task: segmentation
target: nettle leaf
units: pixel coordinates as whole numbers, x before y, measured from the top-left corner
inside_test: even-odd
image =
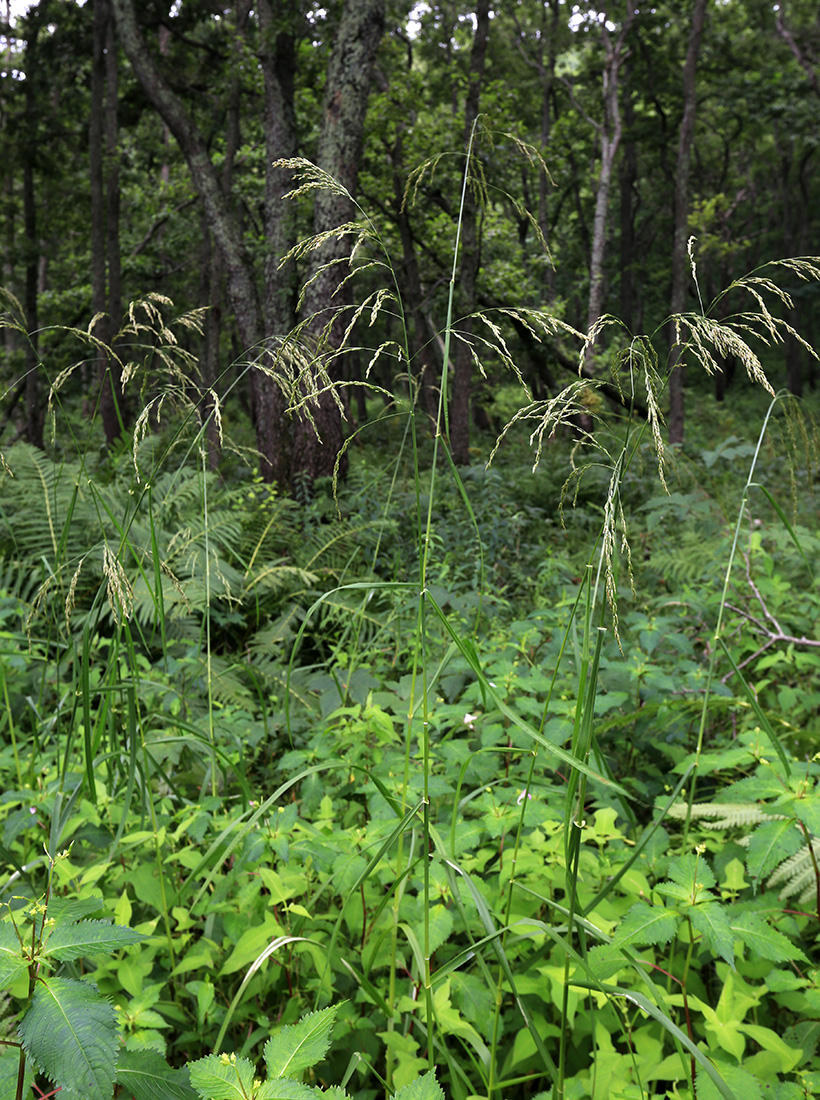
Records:
[[[820,799],[816,795],[803,799],[795,799],[791,805],[798,819],[806,826],[810,833],[816,836],[820,836]]]
[[[76,1093],[85,1100],[110,1100],[113,1091],[119,1046],[114,1008],[98,992],[93,984],[69,979],[54,978],[38,982],[29,1008],[19,1025],[18,1034],[27,1053],[43,1073],[66,1093]]]
[[[628,912],[612,940],[612,945],[617,947],[628,943],[645,944],[658,944],[670,942],[676,933],[680,918],[676,912],[660,906],[651,906],[639,900]]]
[[[17,1096],[20,1051],[17,1047],[0,1045],[0,1096],[5,1100],[14,1100]],[[30,1059],[26,1059],[25,1063],[23,1096],[29,1096],[35,1073],[35,1068]]]
[[[803,842],[802,834],[796,829],[792,820],[787,819],[763,823],[756,828],[749,840],[747,864],[747,871],[751,877],[759,879],[769,874],[777,865],[797,851]]]
[[[65,899],[58,897],[51,897],[48,906],[48,915],[55,918],[62,924],[75,923],[92,916],[103,915],[105,911],[105,904],[102,897],[90,897],[78,899]]]
[[[145,939],[144,935],[129,928],[116,925],[106,920],[91,920],[76,924],[59,924],[50,935],[45,945],[43,954],[47,956],[52,955],[60,961],[76,960],[100,952],[112,952]]]
[[[749,1073],[740,1067],[721,1061],[716,1063],[716,1068],[736,1097],[742,1097],[746,1100],[761,1100],[762,1094],[760,1083]],[[699,1100],[722,1100],[721,1094],[716,1086],[703,1067],[698,1066],[696,1079],[697,1085],[697,1093]]]
[[[209,1055],[189,1065],[189,1074],[191,1083],[204,1100],[244,1100],[254,1092],[252,1088],[255,1072],[253,1064],[247,1058],[238,1058],[234,1055]]]
[[[696,930],[700,932],[704,940],[715,954],[723,958],[734,968],[734,939],[727,915],[722,906],[717,901],[692,907],[688,914]]]
[[[798,961],[808,961],[807,956],[781,932],[769,924],[762,913],[748,911],[729,921],[734,935],[743,941],[753,957],[760,958],[775,962]]]
[[[304,1070],[313,1066],[323,1058],[329,1046],[331,1033],[339,1004],[307,1014],[296,1025],[285,1025],[280,1032],[267,1041],[264,1048],[264,1056],[269,1078],[295,1077]]]
[[[716,879],[706,860],[701,856],[693,853],[689,853],[672,859],[669,865],[668,874],[672,880],[688,890],[691,898],[704,889],[708,890],[716,885]]]
[[[317,1100],[325,1097],[326,1093],[319,1089],[309,1086],[291,1078],[268,1079],[261,1087],[255,1095],[254,1100]]]
[[[434,1071],[430,1070],[421,1077],[400,1088],[395,1094],[394,1100],[444,1100],[444,1093],[436,1079]]]
[[[442,905],[436,905],[431,908],[429,913],[430,939],[430,955],[434,954],[448,939],[453,930],[453,918],[450,910]]]
[[[177,1069],[170,1067],[162,1055],[154,1051],[141,1051],[135,1052],[126,1050],[121,1053],[117,1069],[117,1084],[121,1086],[125,1095],[136,1100],[196,1100],[197,1094],[190,1084],[187,1068]]]
[[[692,905],[692,894],[690,889],[677,883],[671,882],[662,882],[654,887],[655,892],[660,895],[688,905]]]
[[[22,955],[21,946],[13,926],[9,923],[0,924],[0,989],[4,989],[14,984],[28,969],[28,962]]]

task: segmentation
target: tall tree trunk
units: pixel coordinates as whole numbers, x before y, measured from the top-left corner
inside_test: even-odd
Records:
[[[590,282],[587,315],[587,333],[602,316],[605,284],[604,262],[606,254],[609,200],[615,162],[622,135],[623,126],[619,103],[620,70],[627,57],[625,42],[635,18],[636,10],[633,0],[627,0],[626,11],[620,30],[614,39],[602,23],[601,30],[605,51],[605,60],[603,76],[604,120],[598,129],[601,152],[600,169],[597,184],[590,259]],[[585,366],[591,366],[592,349],[589,345],[585,357]]]
[[[41,450],[44,446],[44,413],[41,402],[39,373],[38,338],[38,284],[40,249],[37,227],[37,211],[35,189],[35,162],[37,146],[37,109],[35,94],[39,63],[38,50],[39,25],[35,20],[29,26],[25,41],[25,58],[26,74],[24,100],[25,134],[23,145],[23,211],[25,254],[24,309],[29,336],[25,351],[25,363],[26,439]]]
[[[106,24],[105,78],[106,82],[104,119],[105,141],[106,248],[108,287],[108,309],[112,330],[112,339],[120,324],[123,310],[120,235],[120,200],[118,116],[119,70],[114,22],[108,1],[106,0],[107,15]],[[112,377],[122,412],[122,395],[118,370],[112,363]]]
[[[684,312],[689,268],[687,251],[689,202],[689,168],[694,132],[696,105],[696,70],[706,11],[706,0],[695,0],[691,17],[691,28],[683,74],[683,114],[680,126],[675,184],[671,311],[673,315]],[[670,339],[670,353],[671,371],[669,382],[670,407],[669,420],[669,443],[682,443],[684,438],[684,391],[685,369],[680,346],[674,343],[675,337],[674,327]]]
[[[258,6],[262,43],[260,57],[265,89],[265,133],[267,166],[265,198],[265,227],[268,247],[265,259],[264,322],[273,364],[285,338],[296,322],[297,276],[293,263],[280,269],[279,263],[297,240],[296,211],[284,198],[291,186],[290,172],[275,166],[277,161],[295,156],[297,151],[295,108],[295,68],[297,35],[301,18],[296,0],[282,0],[274,7],[270,0],[261,0]],[[257,391],[257,433],[261,450],[269,456],[271,465],[279,471],[276,480],[285,485],[292,485],[292,425],[288,422],[285,395],[268,379]]]
[[[632,95],[628,87],[623,111],[626,134],[620,181],[620,318],[630,331],[635,331],[635,270],[636,266],[635,247],[635,191],[638,175],[637,148],[632,128],[634,121],[634,108]]]
[[[458,314],[463,319],[458,323],[459,332],[469,341],[474,327],[468,316],[475,311],[477,278],[479,263],[479,239],[476,201],[472,191],[468,185],[461,223],[461,251],[457,292]],[[455,346],[453,375],[449,411],[450,445],[454,461],[461,466],[469,464],[470,418],[469,411],[472,374],[472,349],[459,339]],[[468,148],[474,124],[479,112],[480,96],[489,38],[490,12],[489,0],[479,0],[475,10],[475,29],[471,53],[468,85],[465,106],[464,145]],[[472,167],[469,159],[465,169],[469,177]]]
[[[356,194],[373,64],[384,30],[386,0],[347,0],[328,64],[323,120],[317,162],[352,195]],[[308,337],[315,343],[315,354],[327,356],[329,376],[334,383],[341,378],[343,369],[335,352],[339,349],[345,326],[344,306],[350,303],[348,285],[341,286],[350,256],[351,238],[333,238],[312,253],[305,307]],[[312,479],[333,474],[337,457],[343,445],[342,414],[333,394],[325,392],[311,402],[310,419],[302,414],[294,426],[293,475]],[[346,195],[326,190],[317,192],[314,210],[314,232],[321,235],[352,219],[356,211]]]
[[[208,153],[204,139],[181,103],[162,76],[137,27],[132,0],[111,0],[121,44],[146,94],[173,134],[187,162],[193,182],[205,210],[215,246],[219,251],[224,268],[228,298],[235,315],[239,336],[249,360],[267,366],[267,350],[263,346],[264,327],[251,263],[247,254],[238,221]],[[284,413],[285,403],[274,378],[263,370],[255,375],[257,444],[261,458],[261,474],[266,481],[287,485],[290,473],[287,462],[287,449],[282,443],[285,426]]]
[[[91,208],[91,264],[92,310],[99,318],[94,332],[108,347],[112,337],[112,319],[108,312],[109,302],[107,288],[107,258],[110,245],[107,228],[108,198],[106,186],[109,168],[104,152],[104,138],[107,138],[106,84],[107,80],[106,46],[109,17],[108,0],[93,0],[93,46],[89,125],[89,161]],[[121,433],[117,406],[118,388],[112,376],[108,354],[102,349],[97,350],[97,376],[99,388],[99,407],[107,447],[111,446]]]

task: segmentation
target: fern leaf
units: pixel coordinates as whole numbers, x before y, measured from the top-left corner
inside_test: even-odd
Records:
[[[123,947],[140,941],[146,937],[127,927],[117,926],[106,920],[83,921],[81,924],[59,925],[50,936],[45,947],[44,954],[52,955],[61,961],[75,960],[100,952],[113,952]]]
[[[124,1094],[137,1100],[197,1100],[197,1094],[188,1082],[188,1069],[174,1069],[170,1067],[164,1057],[155,1051],[122,1051],[117,1071],[117,1083],[122,1087]]]
[[[254,1067],[247,1058],[238,1058],[234,1055],[208,1055],[189,1065],[190,1082],[204,1100],[244,1100],[253,1094]]]
[[[37,984],[29,1009],[21,1021],[18,1031],[24,1049],[41,1071],[67,1094],[75,1093],[85,1100],[110,1100],[113,1094],[117,1057],[119,1047],[114,1009],[98,992],[93,984],[69,979],[54,978]]]
[[[798,895],[802,901],[812,896],[816,889],[815,862],[820,854],[820,840],[812,841],[811,850],[807,844],[800,847],[798,851],[783,862],[769,878],[767,885],[771,887],[783,884],[779,895],[780,899]]]
[[[322,1059],[328,1047],[338,1004],[319,1011],[307,1014],[297,1024],[284,1026],[281,1031],[265,1043],[264,1054],[269,1078],[295,1077],[304,1070],[313,1066]]]
[[[769,924],[762,913],[749,911],[741,913],[735,920],[729,920],[733,934],[743,942],[752,956],[774,962],[799,961],[808,961],[804,953],[778,930]]]
[[[675,935],[680,918],[677,913],[658,906],[651,906],[644,902],[637,902],[628,912],[612,941],[613,946],[622,946],[629,943],[644,944],[657,944],[669,942]]]

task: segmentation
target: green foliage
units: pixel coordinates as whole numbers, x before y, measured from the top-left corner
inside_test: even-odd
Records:
[[[652,340],[632,338],[609,317],[598,328],[612,340],[613,384],[640,396],[648,414],[574,437],[568,481],[558,446],[589,402],[586,380],[545,401],[525,399],[496,440],[492,470],[452,468],[441,431],[425,442],[410,397],[400,408],[410,446],[364,443],[347,486],[318,484],[310,501],[286,501],[241,467],[225,482],[206,469],[200,426],[173,355],[154,301],[150,336],[164,347],[153,411],[172,393],[190,418],[167,428],[142,415],[132,451],[93,459],[79,447],[55,461],[23,444],[9,448],[0,515],[4,592],[0,609],[3,795],[0,802],[6,919],[0,926],[0,983],[14,1004],[18,1076],[2,1067],[3,1095],[23,1100],[34,1074],[80,1096],[196,1100],[394,1095],[402,1100],[463,1100],[551,1088],[560,1100],[692,1095],[809,1094],[818,1063],[817,761],[803,759],[818,736],[811,554],[818,544],[813,467],[766,440],[779,405],[770,407],[759,441],[705,439],[694,457],[666,451],[660,423],[664,380]],[[696,358],[709,369],[719,351],[734,350],[757,381],[765,382],[753,335],[775,343],[785,329],[762,295],[787,305],[777,286],[758,275],[734,285],[760,307],[727,320],[689,319]],[[575,335],[563,321],[523,307],[475,318],[487,331],[472,350],[517,371],[503,325],[518,324],[540,338]],[[388,297],[366,291],[357,310],[375,322]],[[785,453],[795,474],[791,511],[779,499]],[[817,913],[782,901],[817,889]],[[529,420],[537,467],[515,434]],[[328,182],[299,160],[305,186]],[[38,878],[45,841],[49,879],[45,896]],[[368,221],[363,248],[386,243]],[[403,372],[412,355],[394,349]]]

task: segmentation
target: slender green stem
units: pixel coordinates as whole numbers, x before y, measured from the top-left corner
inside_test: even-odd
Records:
[[[779,393],[770,402],[761,428],[745,485],[743,489],[732,544],[726,569],[711,650],[698,730],[694,764],[689,788],[683,834],[684,850],[688,842],[692,809],[695,799],[699,765],[704,743],[707,719],[718,652],[722,638],[723,615],[728,595],[729,586],[743,520],[756,466],[771,416],[781,396]]]

